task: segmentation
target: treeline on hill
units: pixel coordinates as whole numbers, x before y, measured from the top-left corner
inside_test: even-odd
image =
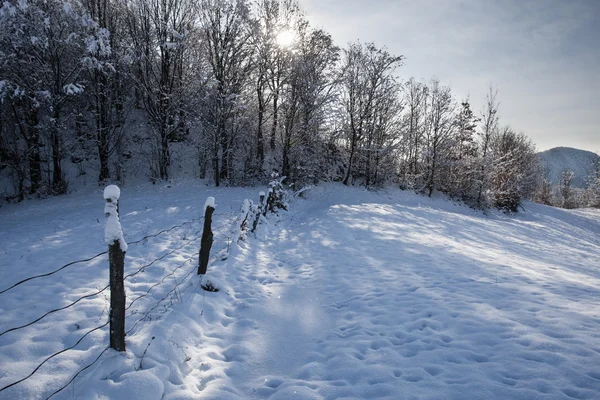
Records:
[[[574,172],[568,169],[562,170],[560,182],[554,186],[546,176],[540,183],[539,188],[536,192],[533,200],[539,203],[569,209],[591,207],[600,208],[600,158],[596,163],[590,175],[585,180],[587,188],[580,188],[572,186],[572,182],[575,177]]]
[[[343,49],[336,46],[327,32],[311,27],[296,0],[39,0],[7,0],[0,9],[0,160],[4,175],[12,177],[12,198],[63,193],[68,189],[66,166],[93,161],[100,182],[123,180],[133,159],[144,163],[150,180],[170,179],[173,151],[178,145],[194,150],[198,175],[217,184],[237,185],[262,181],[275,170],[295,184],[331,180],[371,187],[390,182],[429,195],[438,190],[477,208],[495,207],[516,212],[522,198],[535,196],[543,187],[534,145],[525,135],[499,123],[496,93],[490,89],[484,110],[477,117],[466,100],[458,101],[447,86],[435,79],[425,83],[412,78],[404,82],[397,76],[404,59],[372,44],[352,43]]]

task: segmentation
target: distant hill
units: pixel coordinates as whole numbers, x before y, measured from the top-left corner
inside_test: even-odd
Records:
[[[572,182],[573,187],[583,188],[587,187],[587,181],[593,172],[600,156],[593,152],[567,147],[559,147],[538,153],[542,164],[546,170],[548,178],[552,184],[559,184],[562,173],[566,168],[574,172],[575,176]]]

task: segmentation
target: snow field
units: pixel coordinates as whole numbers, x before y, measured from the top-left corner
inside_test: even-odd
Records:
[[[337,187],[315,192],[304,208],[286,220],[263,241],[248,242],[227,264],[234,273],[226,278],[233,281],[230,305],[221,311],[221,327],[207,329],[210,350],[205,354],[211,367],[201,374],[201,394],[207,398],[331,399],[346,398],[434,399],[495,398],[527,399],[536,398],[597,398],[600,394],[600,376],[594,367],[600,362],[598,243],[598,211],[570,212],[529,204],[524,214],[512,218],[501,214],[488,216],[444,202],[393,192],[389,197]]]
[[[128,310],[127,330],[144,317],[127,337],[127,354],[109,351],[55,398],[110,399],[358,399],[373,398],[404,399],[591,399],[600,398],[600,271],[600,213],[596,210],[566,211],[529,203],[518,216],[486,215],[439,199],[429,199],[396,190],[374,193],[333,184],[312,189],[290,207],[291,211],[262,221],[257,233],[236,245],[235,230],[244,198],[255,200],[255,189],[211,189],[195,184],[122,190],[121,221],[129,247],[126,267],[131,273],[160,256],[166,257],[131,278],[127,286],[128,304],[177,267],[186,264]],[[46,271],[83,255],[103,251],[101,203],[100,195],[66,198],[68,218],[53,209],[53,200],[0,209],[6,228],[0,231],[1,282],[14,282],[34,271]],[[29,372],[46,354],[72,344],[83,331],[105,321],[107,299],[96,298],[68,309],[16,334],[0,336],[0,385]],[[105,256],[49,277],[27,283],[0,296],[0,327],[11,326],[38,316],[41,310],[66,303],[56,293],[70,300],[108,283]],[[108,342],[105,328],[22,384],[0,393],[0,398],[44,398],[70,379],[77,369],[90,363]],[[201,224],[197,221],[138,244],[130,244],[146,234],[197,218],[205,197],[214,196],[218,205],[215,212],[213,258],[206,277],[222,289],[216,293],[203,292],[195,272],[198,244]],[[168,294],[174,285],[176,278],[180,289]],[[158,307],[144,316],[165,295]],[[221,257],[229,246],[229,257]]]
[[[125,240],[130,243],[125,264],[127,305],[126,316],[127,344],[135,349],[136,338],[147,324],[152,324],[166,316],[173,305],[182,301],[185,293],[199,289],[188,279],[196,273],[204,201],[209,194],[224,199],[213,220],[214,241],[213,254],[227,247],[231,227],[244,196],[252,194],[249,190],[234,189],[220,192],[199,183],[192,182],[170,186],[147,186],[123,189],[119,205]],[[4,207],[0,211],[3,228],[0,232],[0,291],[27,277],[52,271],[71,261],[83,259],[105,251],[104,234],[105,221],[102,191]],[[0,388],[26,376],[49,355],[75,344],[85,333],[107,322],[110,290],[106,289],[98,295],[83,299],[71,307],[52,313],[33,325],[0,335]],[[0,295],[0,332],[27,324],[49,311],[66,306],[83,296],[98,292],[108,285],[108,262],[105,254],[88,262],[74,264],[55,274],[26,282]],[[0,398],[45,398],[69,380],[75,372],[95,359],[108,346],[108,325],[89,334],[75,348],[49,360],[30,379],[0,393]],[[77,396],[79,377],[73,386],[58,395]],[[144,237],[178,225],[183,225],[141,241]],[[109,351],[102,357],[112,357],[123,358]]]

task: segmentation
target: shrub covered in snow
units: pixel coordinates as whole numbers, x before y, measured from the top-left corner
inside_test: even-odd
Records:
[[[287,178],[284,176],[280,177],[278,173],[274,172],[271,174],[272,179],[269,185],[269,189],[268,193],[267,202],[268,211],[275,213],[277,212],[277,209],[287,210],[287,204],[285,200],[286,195],[286,191],[283,186],[283,181]]]

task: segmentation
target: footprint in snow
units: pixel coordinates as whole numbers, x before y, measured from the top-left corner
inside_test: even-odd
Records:
[[[424,370],[430,375],[435,377],[436,376],[442,373],[443,371],[441,368],[433,366],[428,366],[430,367],[425,367]]]
[[[265,378],[264,382],[264,386],[266,386],[270,388],[275,389],[282,385],[284,381],[282,379],[278,378]]]

